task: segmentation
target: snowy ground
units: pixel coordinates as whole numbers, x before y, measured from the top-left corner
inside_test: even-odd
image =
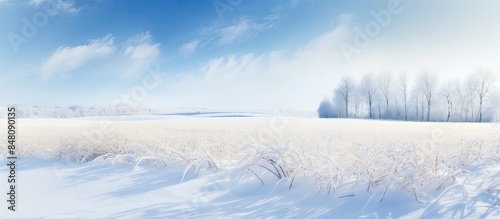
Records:
[[[5,207],[0,212],[0,217],[16,218],[120,218],[124,217],[141,218],[284,218],[359,218],[496,218],[500,217],[500,129],[498,124],[470,124],[422,123],[387,121],[306,119],[256,114],[217,113],[213,114],[189,114],[73,119],[18,119],[19,152],[24,156],[18,163],[18,211],[10,214]],[[1,136],[0,152],[5,153],[5,136]],[[7,166],[2,165],[0,177],[7,178]],[[1,188],[7,188],[6,180],[0,180]]]
[[[121,218],[125,217],[142,218],[250,218],[281,218],[285,217],[306,218],[355,218],[359,217],[374,218],[456,218],[460,217],[475,218],[494,218],[499,216],[499,191],[490,188],[493,182],[500,178],[500,166],[498,165],[479,170],[471,168],[472,172],[463,176],[458,176],[456,185],[448,187],[445,191],[438,191],[427,198],[426,203],[419,203],[411,195],[390,189],[381,202],[382,191],[371,193],[366,192],[366,188],[349,192],[355,196],[339,198],[314,189],[313,183],[304,179],[298,180],[290,191],[287,184],[279,184],[274,188],[273,178],[265,179],[268,184],[264,185],[253,179],[232,181],[226,173],[213,173],[200,176],[191,173],[186,176],[184,182],[180,183],[183,174],[182,167],[159,167],[143,166],[134,169],[134,164],[126,162],[117,162],[112,165],[111,161],[104,161],[81,164],[73,163],[65,163],[35,159],[23,159],[21,169],[19,184],[19,210],[13,214],[2,210],[2,217],[35,218]],[[467,179],[466,188],[468,195],[464,199],[462,183]],[[497,201],[496,205],[492,203],[493,199]],[[7,168],[1,167],[2,173]]]

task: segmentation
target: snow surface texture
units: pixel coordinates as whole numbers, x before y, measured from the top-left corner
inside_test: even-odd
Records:
[[[166,115],[162,117],[142,117],[62,119],[18,119],[18,151],[24,156],[19,162],[19,210],[14,215],[2,209],[0,216],[65,218],[70,217],[92,218],[99,217],[111,218],[130,217],[186,218],[197,217],[216,218],[261,217],[330,218],[334,217],[351,218],[416,218],[495,218],[500,216],[500,129],[498,124],[428,123],[335,119],[313,119],[245,114],[211,115]],[[5,136],[0,137],[0,151],[5,154]],[[1,173],[6,179],[7,167],[1,166]]]

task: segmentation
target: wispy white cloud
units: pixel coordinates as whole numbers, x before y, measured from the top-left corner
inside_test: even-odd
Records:
[[[295,8],[299,5],[300,1],[301,0],[290,0],[286,3],[277,5],[270,9],[271,13],[270,13],[266,16],[264,16],[263,20],[270,22],[277,22],[287,16],[287,11],[291,10]]]
[[[233,44],[244,41],[250,38],[256,37],[262,31],[273,26],[273,22],[267,21],[258,22],[250,18],[242,17],[237,22],[230,25],[221,27],[221,23],[216,23],[211,26],[201,29],[198,34],[198,37],[181,45],[178,50],[178,53],[183,56],[188,56],[193,54],[199,48],[203,45],[216,46],[228,45]]]
[[[192,54],[203,45],[204,46],[219,46],[235,44],[258,36],[262,32],[276,25],[282,19],[286,17],[287,10],[295,8],[300,2],[300,0],[291,0],[285,3],[278,4],[270,8],[270,13],[260,18],[256,18],[243,16],[235,22],[231,23],[227,23],[218,21],[213,24],[198,31],[198,36],[193,40],[186,42],[179,47],[179,54],[183,56],[188,56]]]
[[[125,77],[139,74],[145,72],[149,66],[157,61],[160,54],[159,44],[153,43],[149,32],[145,32],[132,37],[128,40],[120,47],[116,46],[112,34],[102,38],[91,40],[88,44],[71,47],[60,47],[44,61],[40,66],[40,71],[44,80],[60,74],[64,74],[76,71],[85,66],[90,65],[90,69],[94,71],[102,71],[111,72],[117,75]],[[96,60],[105,60],[102,62],[96,63],[93,65]]]
[[[265,23],[258,23],[248,18],[241,18],[237,24],[225,27],[217,30],[219,37],[217,42],[219,46],[220,45],[231,44],[235,42],[244,40],[255,36],[261,31],[272,26],[271,24]]]
[[[246,16],[242,16],[234,22],[229,23],[218,21],[207,27],[201,29],[195,34],[199,35],[196,38],[181,45],[178,50],[179,55],[186,56],[192,55],[200,47],[220,46],[236,44],[258,36],[262,32],[278,24],[282,19],[286,17],[287,10],[295,8],[300,2],[300,0],[289,0],[288,2],[275,5],[270,9],[270,13],[259,18]]]
[[[193,54],[200,45],[200,40],[198,39],[194,39],[196,40],[193,40],[184,44],[179,47],[179,54],[183,55],[184,56],[188,56],[192,54]]]
[[[151,31],[147,31],[136,35],[129,38],[126,43],[129,44],[139,44],[150,43],[153,41],[152,36],[150,32]]]
[[[46,8],[51,15],[64,14],[76,14],[80,12],[81,8],[77,7],[74,0],[29,0],[28,5],[31,5],[37,7],[42,7]]]
[[[299,3],[300,0],[289,0],[289,5],[293,7],[296,7]]]
[[[132,37],[128,40],[125,46],[123,54],[125,59],[121,59],[120,62],[125,62],[119,64],[126,67],[119,70],[123,76],[129,76],[138,74],[142,73],[152,64],[157,61],[160,53],[160,44],[156,44],[152,42],[152,37],[149,31],[148,32],[142,33]]]
[[[115,50],[113,42],[113,37],[110,35],[106,35],[108,36],[99,39],[91,40],[88,44],[84,45],[80,45],[75,47],[59,47],[47,60],[43,62],[40,68],[43,79],[48,79],[53,76],[57,74],[62,74],[67,73],[79,68],[92,61],[103,57],[111,55]]]

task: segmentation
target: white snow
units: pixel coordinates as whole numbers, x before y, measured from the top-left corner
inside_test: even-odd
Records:
[[[440,218],[500,218],[500,129],[497,123],[429,123],[336,119],[311,119],[251,114],[222,113],[215,115],[200,115],[133,116],[118,118],[52,119],[18,119],[19,151],[23,157],[18,162],[18,212],[12,213],[5,208],[0,211],[0,217],[15,218],[198,218]],[[7,189],[7,166],[3,165],[0,169],[0,187]],[[5,136],[0,136],[0,153],[5,154]]]

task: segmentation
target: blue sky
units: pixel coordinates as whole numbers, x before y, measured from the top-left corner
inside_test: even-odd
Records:
[[[330,93],[337,82],[344,74],[357,78],[366,73],[383,71],[416,73],[423,68],[432,68],[443,79],[463,76],[481,65],[498,73],[500,69],[500,26],[496,25],[500,17],[497,13],[500,3],[492,0],[474,4],[470,1],[412,1],[408,0],[362,1],[291,0],[284,1],[216,0],[139,1],[0,0],[0,102],[42,105],[105,104],[128,103],[170,107],[195,107],[249,109],[280,109],[315,110],[321,99]],[[365,33],[374,21],[378,26],[363,45],[356,45],[357,30]]]

